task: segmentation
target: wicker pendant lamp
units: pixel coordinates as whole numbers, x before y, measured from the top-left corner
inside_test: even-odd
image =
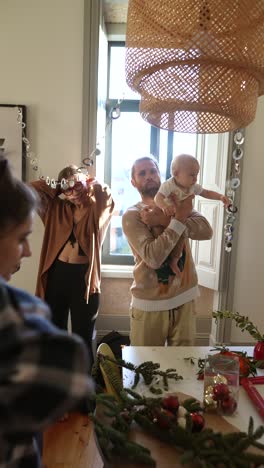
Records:
[[[126,55],[126,79],[129,86],[141,95],[140,112],[143,118],[151,124],[164,129],[181,132],[200,133],[220,133],[247,126],[255,117],[258,96],[264,94],[264,0],[129,0],[127,24]]]

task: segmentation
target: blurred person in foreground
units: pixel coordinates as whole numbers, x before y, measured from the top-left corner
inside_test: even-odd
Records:
[[[38,204],[37,197],[31,188],[12,176],[7,160],[0,158],[0,195],[2,202],[0,206],[0,222],[1,226],[0,241],[0,405],[1,419],[0,442],[0,466],[4,468],[38,468],[42,465],[35,435],[40,432],[52,422],[92,397],[94,389],[93,384],[87,373],[89,359],[86,347],[83,341],[75,335],[70,335],[56,327],[49,321],[50,313],[49,308],[39,299],[8,284],[12,274],[20,268],[22,258],[31,256],[29,241],[34,214]]]

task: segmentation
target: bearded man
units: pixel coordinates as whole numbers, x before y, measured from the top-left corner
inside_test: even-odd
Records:
[[[192,196],[181,202],[174,201],[177,207],[176,212],[172,217],[168,217],[154,204],[154,198],[161,184],[159,167],[157,162],[151,155],[135,160],[131,170],[131,183],[138,191],[141,197],[141,201],[127,210],[124,214],[122,220],[123,229],[133,253],[135,261],[133,276],[134,280],[131,289],[132,297],[130,309],[130,340],[132,346],[180,346],[193,345],[196,333],[195,300],[199,294],[197,275],[188,239],[201,240],[209,240],[212,236],[212,229],[206,219],[192,208]],[[184,258],[184,264],[179,275],[170,276],[166,289],[161,289],[160,278],[156,271],[166,267],[166,261],[172,251],[178,243],[182,245],[182,236],[186,236]],[[162,226],[161,232],[157,237],[154,233],[155,226]]]

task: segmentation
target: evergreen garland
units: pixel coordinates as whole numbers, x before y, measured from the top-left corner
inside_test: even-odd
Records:
[[[129,440],[129,434],[132,423],[136,423],[143,429],[154,437],[169,444],[181,453],[180,461],[183,465],[191,463],[196,467],[207,468],[256,468],[264,465],[264,445],[258,441],[264,434],[264,425],[254,431],[253,419],[250,418],[248,432],[238,432],[223,434],[206,428],[199,432],[193,432],[194,421],[192,416],[199,413],[202,409],[198,401],[192,398],[187,399],[180,404],[187,410],[185,429],[177,423],[177,417],[172,419],[167,415],[163,405],[164,399],[160,397],[143,397],[134,390],[142,376],[145,384],[155,395],[163,392],[156,384],[156,379],[160,377],[164,389],[168,390],[169,379],[178,380],[182,379],[175,369],[160,370],[160,365],[149,361],[143,363],[138,366],[120,359],[113,359],[98,353],[96,362],[93,368],[93,376],[96,382],[100,382],[100,390],[103,382],[100,366],[102,366],[112,386],[118,394],[118,400],[112,395],[101,393],[96,394],[96,404],[103,412],[103,422],[100,416],[100,409],[95,415],[91,415],[100,446],[106,459],[110,462],[121,461],[130,462],[136,465],[140,464],[155,467],[156,463],[148,449],[139,444]],[[123,389],[122,384],[121,371],[123,367],[135,373],[134,381],[132,389]],[[263,455],[253,453],[247,450],[251,447],[255,447],[263,451]],[[114,363],[120,371],[120,377],[113,369]],[[162,425],[158,424],[161,416]],[[193,358],[188,358],[193,362]]]
[[[247,316],[243,316],[236,312],[228,311],[229,310],[222,311],[216,310],[218,311],[213,311],[212,314],[213,318],[215,318],[216,322],[220,319],[231,319],[235,321],[237,327],[239,327],[243,333],[245,330],[257,341],[264,341],[264,335],[260,333],[260,332],[256,326],[251,322]]]
[[[199,432],[192,432],[192,419],[187,414],[187,425],[184,429],[174,421],[168,421],[168,427],[164,431],[164,427],[160,427],[153,415],[162,407],[162,398],[146,398],[129,389],[124,389],[121,394],[121,402],[117,402],[115,398],[107,394],[100,394],[96,396],[97,405],[104,411],[104,415],[108,418],[108,423],[102,422],[100,416],[90,415],[93,421],[100,446],[107,460],[114,463],[123,459],[132,463],[153,466],[157,466],[149,450],[141,445],[134,442],[129,441],[129,431],[133,421],[153,436],[171,445],[181,453],[180,463],[184,464],[191,463],[198,467],[207,468],[223,467],[228,468],[255,468],[264,465],[264,445],[257,441],[264,435],[264,425],[254,431],[253,419],[250,417],[248,432],[236,432],[223,434],[207,428]],[[192,414],[195,408],[200,411],[199,403],[193,399],[189,399],[181,404],[192,409]],[[251,447],[255,447],[263,451],[263,455],[247,451]]]

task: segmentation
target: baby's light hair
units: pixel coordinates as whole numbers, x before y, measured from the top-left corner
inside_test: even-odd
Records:
[[[197,160],[194,156],[187,154],[180,154],[176,156],[172,159],[171,166],[170,172],[171,170],[171,175],[173,176],[176,170],[177,170],[183,165],[185,165],[189,163],[197,163],[198,167],[199,165],[199,164]]]

